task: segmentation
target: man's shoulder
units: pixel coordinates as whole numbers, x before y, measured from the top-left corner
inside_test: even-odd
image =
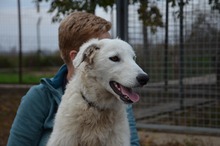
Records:
[[[47,87],[43,86],[45,85],[39,84],[37,85],[33,85],[22,98],[22,101],[31,102],[39,102],[37,101],[45,102],[49,100],[47,99],[51,97],[48,96],[50,95],[48,90]]]
[[[37,102],[39,101],[45,103],[56,101],[57,103],[58,104],[59,104],[61,99],[62,93],[62,87],[56,88],[55,88],[51,85],[48,83],[46,84],[41,82],[40,84],[32,86],[23,98],[25,99],[27,98],[31,98],[27,100],[33,100],[31,101]]]
[[[37,94],[35,95],[41,94],[45,94],[46,90],[47,92],[47,87],[42,84],[37,84],[39,85],[34,85],[31,87],[30,88],[27,93],[28,94],[34,95]]]

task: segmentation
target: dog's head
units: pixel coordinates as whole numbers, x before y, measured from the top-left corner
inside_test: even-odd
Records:
[[[108,91],[125,103],[131,103],[139,101],[139,95],[132,90],[132,88],[144,86],[148,82],[149,78],[147,74],[136,64],[135,59],[136,57],[132,47],[127,43],[119,39],[104,39],[100,40],[96,39],[92,39],[83,45],[77,55],[73,62],[75,68],[79,67],[82,65],[85,69],[88,74],[88,78],[91,77],[96,78],[96,81],[104,87]]]

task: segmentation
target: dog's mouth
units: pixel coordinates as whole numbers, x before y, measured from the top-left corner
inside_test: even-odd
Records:
[[[120,96],[120,98],[124,103],[129,104],[139,101],[140,98],[138,94],[133,91],[131,90],[133,89],[124,86],[114,81],[110,81],[110,83],[109,83],[111,87],[116,94]]]

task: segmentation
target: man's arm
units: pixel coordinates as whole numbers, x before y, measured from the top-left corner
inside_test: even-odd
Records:
[[[135,118],[133,112],[132,105],[128,105],[127,108],[127,115],[129,123],[131,137],[130,142],[131,142],[131,146],[140,146],[139,141],[138,133],[137,132]]]
[[[43,92],[39,85],[34,87],[32,87],[22,99],[15,118],[10,131],[10,135],[8,141],[7,146],[35,146],[38,144],[41,137],[42,127],[43,126],[46,115],[49,105],[45,105],[47,101],[44,101],[48,99],[42,94],[41,93]]]

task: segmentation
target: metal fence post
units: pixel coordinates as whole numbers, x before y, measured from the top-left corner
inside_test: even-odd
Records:
[[[179,50],[180,48],[179,53],[179,92],[180,104],[180,108],[183,109],[184,107],[184,92],[183,83],[184,67],[184,47],[183,32],[183,10],[184,4],[183,0],[180,0],[179,6],[180,8],[180,15],[179,13],[180,19],[179,18],[180,22],[180,34],[179,38],[180,40],[179,44],[180,42],[179,47],[180,47]]]
[[[167,77],[168,73],[168,42],[169,44],[168,39],[168,34],[169,28],[168,30],[169,21],[168,23],[169,19],[169,3],[168,1],[170,0],[166,0],[166,19],[165,34],[165,41],[164,56],[164,88],[166,92],[168,88],[167,85],[168,87],[168,75]]]
[[[19,36],[18,35],[19,39],[18,37],[19,41],[19,82],[21,85],[22,81],[22,35],[21,20],[21,11],[20,4],[20,0],[17,0],[18,14],[18,22]]]
[[[122,40],[127,41],[128,41],[128,0],[116,0],[116,9],[117,13],[116,11],[117,19],[116,19],[117,21],[117,36],[121,38]]]

